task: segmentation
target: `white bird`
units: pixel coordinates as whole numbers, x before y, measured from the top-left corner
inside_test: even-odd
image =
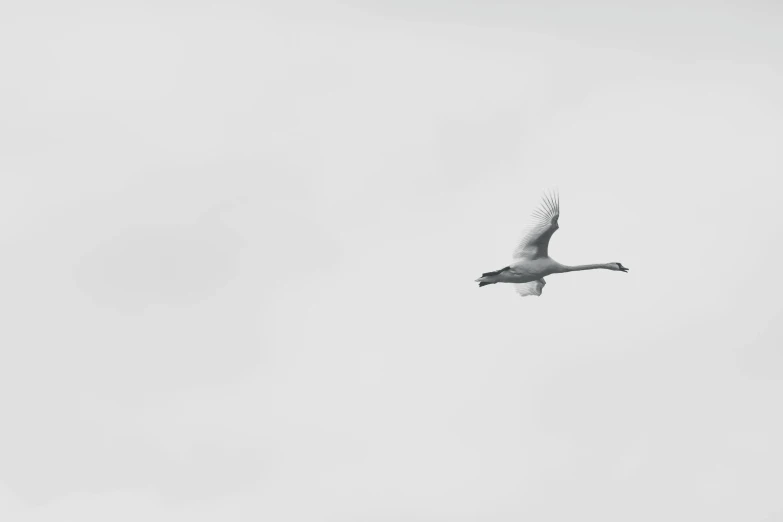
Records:
[[[563,265],[549,257],[548,248],[551,237],[558,228],[559,208],[559,195],[555,192],[544,194],[542,205],[533,214],[534,221],[514,251],[512,263],[502,269],[482,274],[477,280],[479,287],[497,283],[512,283],[520,296],[541,295],[545,282],[544,277],[551,274],[596,269],[603,269],[615,271],[628,272],[628,268],[617,262],[571,266]]]

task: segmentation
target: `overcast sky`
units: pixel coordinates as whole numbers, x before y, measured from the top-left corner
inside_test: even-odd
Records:
[[[0,519],[16,522],[384,522],[651,521],[779,522],[783,520],[783,320],[781,260],[783,132],[783,9],[774,2],[579,3],[406,0],[323,2],[76,2],[4,2],[0,12],[0,263],[3,269],[0,345]],[[596,271],[551,276],[541,297],[521,298],[506,284],[477,288],[478,274],[503,267],[543,189],[560,188],[562,216],[549,253],[563,264],[622,262],[630,273]]]

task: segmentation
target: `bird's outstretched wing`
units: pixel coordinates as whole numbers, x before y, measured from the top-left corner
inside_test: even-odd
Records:
[[[548,256],[548,246],[550,239],[553,234],[559,227],[558,223],[559,213],[559,194],[555,191],[544,194],[542,203],[538,209],[532,214],[532,222],[528,226],[522,238],[514,251],[513,256],[514,259],[523,258],[534,259]]]
[[[518,294],[523,297],[533,295],[540,296],[543,290],[544,285],[546,284],[545,280],[542,277],[541,279],[526,283],[521,283],[513,284]]]

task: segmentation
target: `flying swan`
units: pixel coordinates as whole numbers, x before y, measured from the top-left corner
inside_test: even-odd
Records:
[[[559,208],[559,196],[557,192],[544,193],[542,205],[533,214],[533,223],[514,251],[511,264],[499,270],[485,273],[477,280],[479,287],[497,283],[512,283],[520,296],[541,295],[545,282],[544,277],[551,274],[596,269],[602,269],[625,272],[630,270],[618,262],[569,266],[558,263],[548,255],[549,240],[558,228]]]

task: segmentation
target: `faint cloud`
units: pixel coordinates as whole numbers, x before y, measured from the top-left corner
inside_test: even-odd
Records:
[[[128,227],[115,236],[100,241],[93,250],[85,255],[75,270],[75,279],[80,289],[100,303],[108,305],[122,311],[138,311],[152,304],[186,306],[214,296],[238,274],[242,239],[221,222],[217,214],[210,212],[192,224],[180,225],[152,225]]]

